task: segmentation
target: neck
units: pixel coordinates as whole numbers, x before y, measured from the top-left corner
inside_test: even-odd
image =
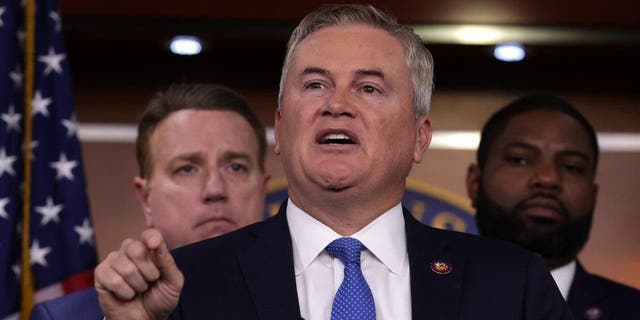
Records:
[[[545,258],[545,261],[549,269],[549,270],[553,270],[557,268],[561,267],[569,263],[576,258],[574,257],[555,257],[551,258]]]
[[[315,199],[308,199],[290,192],[289,196],[294,204],[309,215],[321,222],[342,236],[349,236],[357,232],[363,228],[400,202],[402,194],[398,197],[397,201],[390,201],[379,203],[367,201],[352,197],[345,198],[339,197],[312,197]],[[318,198],[324,199],[322,201],[310,201]]]

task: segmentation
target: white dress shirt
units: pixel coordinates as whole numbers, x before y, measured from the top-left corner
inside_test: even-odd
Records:
[[[373,294],[377,320],[411,320],[410,272],[405,233],[404,220],[401,204],[400,203],[351,236],[359,240],[368,249],[361,252],[361,265],[363,274]],[[327,245],[342,236],[301,210],[289,198],[287,206],[287,221],[291,233],[296,284],[301,316],[306,320],[330,320],[333,299],[344,277],[344,266],[340,260],[331,256],[324,250]]]
[[[572,260],[571,262],[563,266],[551,270],[551,274],[562,295],[565,300],[567,300],[571,285],[573,281],[575,275],[576,269],[576,261]]]

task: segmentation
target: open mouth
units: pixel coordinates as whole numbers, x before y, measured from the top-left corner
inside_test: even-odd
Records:
[[[326,130],[317,135],[316,142],[320,144],[328,144],[341,145],[358,144],[357,140],[354,134],[343,130]]]
[[[344,134],[327,134],[320,140],[320,144],[355,144],[355,142],[348,136]]]

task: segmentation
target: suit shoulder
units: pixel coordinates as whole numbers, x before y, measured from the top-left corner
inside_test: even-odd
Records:
[[[587,275],[590,281],[596,282],[607,292],[609,296],[612,296],[616,298],[627,298],[636,300],[636,302],[640,302],[640,290],[624,284],[611,280],[595,274],[588,273]]]
[[[442,243],[442,247],[448,252],[458,255],[467,257],[473,260],[495,261],[505,262],[508,260],[529,262],[534,254],[530,251],[526,250],[515,244],[495,239],[454,231],[438,229],[426,226],[431,234],[430,238],[434,241]]]
[[[226,234],[197,242],[171,250],[171,252],[176,262],[181,269],[191,263],[197,263],[199,264],[204,262],[211,263],[215,261],[223,261],[228,257],[234,255],[237,250],[248,245],[253,242],[266,222],[262,221],[236,230]]]
[[[102,313],[99,304],[96,290],[93,288],[82,290],[57,298],[39,303],[34,306],[30,319],[32,320],[53,319],[101,319]]]

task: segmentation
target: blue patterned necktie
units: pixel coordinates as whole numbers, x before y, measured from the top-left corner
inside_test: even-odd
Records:
[[[370,289],[362,273],[360,265],[360,253],[365,247],[361,242],[354,238],[347,237],[343,237],[333,241],[326,247],[326,251],[331,255],[341,260],[345,266],[344,271],[344,279],[337,292],[334,299],[331,316],[331,320],[375,320],[375,307],[373,297]]]

